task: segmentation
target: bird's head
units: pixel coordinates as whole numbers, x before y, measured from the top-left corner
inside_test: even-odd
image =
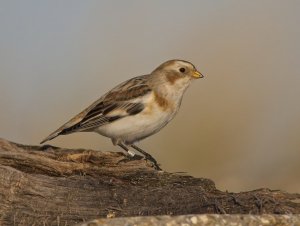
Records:
[[[170,60],[165,62],[155,69],[152,73],[152,74],[156,74],[160,76],[164,76],[167,82],[169,82],[172,86],[176,83],[180,83],[184,81],[188,82],[191,80],[197,79],[199,78],[203,78],[203,75],[197,70],[193,64],[187,61],[181,60]]]

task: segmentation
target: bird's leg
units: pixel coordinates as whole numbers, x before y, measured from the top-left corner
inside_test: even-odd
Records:
[[[135,155],[135,153],[131,151],[130,150],[126,145],[121,142],[120,141],[117,145],[122,148],[122,149],[126,151],[125,158],[119,161],[119,163],[122,162],[130,160],[130,161],[133,160],[141,160],[142,158],[143,157],[139,155]]]
[[[111,140],[113,144],[114,145],[118,145],[120,147],[124,150],[125,150],[126,154],[126,156],[131,158],[135,156],[135,153],[129,150],[129,149],[122,141],[122,140],[114,138],[112,138]]]
[[[130,157],[134,157],[135,155],[135,153],[131,152],[127,146],[120,142],[119,141],[118,146],[119,146],[126,151],[126,152]]]
[[[131,150],[127,147],[129,146],[133,148],[137,151],[143,154],[145,158],[146,159],[152,162],[153,165],[156,170],[161,170],[161,169],[158,164],[156,160],[149,154],[145,151],[133,144],[128,145],[128,146],[123,143],[122,141],[114,139],[112,139],[112,141],[114,145],[118,145],[120,147],[124,150],[126,151],[128,157],[133,158],[135,157],[135,153],[130,151]],[[139,154],[138,156],[140,156]]]
[[[137,146],[133,144],[131,144],[132,149],[133,148],[144,155],[146,159],[152,162],[154,166],[155,169],[160,170],[162,169],[159,166],[159,165],[155,159],[149,154],[148,153]]]

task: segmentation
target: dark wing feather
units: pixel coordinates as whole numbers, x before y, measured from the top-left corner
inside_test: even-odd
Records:
[[[134,115],[140,113],[145,108],[144,104],[138,103],[136,104],[134,104],[128,108],[126,109],[128,110],[126,110],[129,115]]]
[[[130,115],[134,115],[139,113],[145,108],[144,104],[140,103],[130,103],[132,104],[127,104],[123,106],[118,105],[114,104],[103,110],[97,114],[94,113],[89,115],[89,117],[87,117],[83,118],[83,120],[76,124],[70,127],[63,130],[62,130],[60,134],[68,134],[77,131],[86,131],[91,130],[105,124],[110,123],[119,119]],[[115,110],[119,109],[123,109],[123,107],[126,113],[124,114],[115,115],[109,116],[109,113],[113,112]]]
[[[152,91],[144,81],[145,80],[138,77],[124,83],[112,90],[103,97],[100,102],[96,103],[86,114],[81,120],[81,121],[70,127],[62,130],[60,134],[67,134],[78,131],[87,131],[117,120],[124,117],[137,114],[141,112],[145,107],[143,103],[133,103],[130,101],[147,94]],[[120,110],[120,109],[124,110],[123,114],[112,114],[116,110]],[[131,84],[130,88],[127,84]]]
[[[103,96],[101,98],[79,114],[74,117],[55,131],[45,138],[41,143],[43,143],[56,137],[63,134],[69,134],[74,132],[83,131],[89,131],[106,124],[127,116],[137,114],[144,109],[144,104],[136,102],[136,98],[146,95],[151,92],[151,88],[148,86],[146,77],[150,75],[145,75],[136,77],[122,83],[118,86],[113,89]]]

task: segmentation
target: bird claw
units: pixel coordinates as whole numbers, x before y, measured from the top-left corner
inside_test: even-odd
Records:
[[[128,154],[129,153],[125,154],[124,152],[124,158],[118,161],[118,163],[127,162],[135,160],[139,160],[143,159],[143,156],[137,155],[136,154],[132,155]]]
[[[135,160],[144,160],[151,164],[151,168],[152,167],[156,170],[162,170],[159,166],[159,164],[157,162],[151,155],[150,159],[149,156],[142,155],[138,155],[134,153],[133,152],[129,153],[129,151],[125,154],[124,152],[124,158],[118,161],[118,163],[127,162]],[[133,153],[133,155],[131,154]]]
[[[129,145],[137,151],[143,155],[136,155],[135,152],[131,151],[127,146],[122,143],[118,143],[118,147],[119,145],[124,151],[125,149],[126,153],[127,160],[135,160],[133,159],[137,156],[139,156],[138,160],[143,159],[150,161],[152,163],[152,167],[156,170],[162,170],[157,162],[150,154],[133,144]],[[125,159],[121,161],[126,161],[126,159]]]
[[[156,170],[162,171],[160,170],[162,170],[157,162],[153,157],[149,158],[148,159],[145,155],[144,158],[147,162],[147,159],[152,165],[151,166]]]

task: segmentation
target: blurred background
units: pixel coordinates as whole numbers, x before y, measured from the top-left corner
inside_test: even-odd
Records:
[[[219,189],[233,191],[244,191],[263,187],[286,190],[290,192],[300,192],[300,74],[299,70],[300,48],[300,0],[264,0],[242,1],[238,0],[218,1],[138,1],[58,0],[48,1],[30,0],[24,1],[0,1],[0,137],[16,142],[36,145],[44,138],[111,88],[125,80],[138,75],[149,73],[160,64],[169,59],[179,58],[191,61],[206,77],[193,83],[184,98],[180,112],[170,124],[159,133],[141,142],[140,146],[153,155],[161,164],[163,169],[172,172],[186,172],[194,176],[213,179]],[[119,151],[108,139],[92,133],[79,133],[59,137],[48,144],[64,147]]]

